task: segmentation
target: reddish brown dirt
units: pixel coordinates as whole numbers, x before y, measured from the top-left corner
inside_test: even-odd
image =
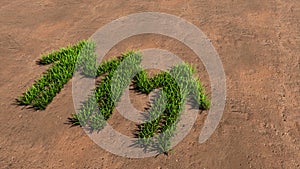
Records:
[[[300,168],[300,108],[299,104],[300,96],[300,60],[299,56],[300,36],[300,3],[296,0],[285,0],[259,1],[261,0],[241,1],[224,0],[220,1],[202,1],[156,0],[152,1],[140,0],[121,1],[117,0],[88,1],[76,0],[45,0],[37,2],[26,0],[0,0],[0,54],[1,58],[0,67],[0,101],[1,105],[0,116],[0,168],[170,168],[229,168]],[[48,67],[36,65],[41,53],[64,46],[82,39],[87,39],[100,27],[113,20],[128,14],[145,11],[155,11],[173,14],[181,17],[191,22],[200,28],[211,40],[219,54],[225,69],[227,84],[227,101],[223,117],[217,129],[209,140],[203,144],[198,144],[198,137],[207,113],[200,114],[192,130],[186,138],[176,146],[170,155],[139,159],[129,159],[111,154],[98,146],[78,127],[74,127],[64,124],[74,109],[72,98],[71,81],[67,84],[45,111],[35,111],[15,105],[15,99],[31,85]],[[144,35],[130,38],[120,43],[112,49],[108,56],[117,55],[126,49],[135,48],[141,49],[149,47],[157,47],[171,51],[189,62],[197,63],[201,79],[209,91],[206,72],[201,63],[189,49],[175,40],[166,37],[155,35]],[[117,127],[123,132],[122,121],[116,113],[114,120],[119,120]],[[124,127],[131,127],[126,125],[124,120]],[[142,104],[136,101],[135,105]]]

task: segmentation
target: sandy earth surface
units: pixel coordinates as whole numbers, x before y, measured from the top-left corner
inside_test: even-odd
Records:
[[[192,0],[188,1],[170,0],[151,1],[137,0],[120,1],[116,0],[88,1],[76,0],[42,0],[38,2],[26,0],[0,0],[0,105],[0,168],[164,168],[194,168],[198,169],[239,168],[300,168],[300,68],[300,25],[300,2],[296,0],[245,1],[237,0],[212,1]],[[41,54],[90,37],[97,29],[115,19],[128,14],[147,11],[164,12],[182,17],[199,27],[208,37],[218,52],[223,63],[227,84],[227,94],[226,105],[222,119],[213,135],[203,144],[198,144],[198,137],[208,112],[201,113],[188,136],[172,150],[169,156],[162,155],[143,159],[131,159],[111,154],[94,143],[80,127],[71,127],[66,124],[67,119],[74,110],[72,99],[72,82],[67,84],[45,111],[36,111],[15,105],[15,99],[23,93],[48,67],[35,64]],[[190,63],[196,64],[201,79],[209,92],[209,84],[207,74],[201,62],[191,50],[176,40],[158,35],[149,34],[132,37],[121,42],[110,51],[107,57],[118,55],[126,49],[142,49],[152,47],[169,50]],[[127,133],[134,127],[115,112],[109,121],[118,130]],[[136,107],[142,109],[148,97],[131,94],[131,100]]]

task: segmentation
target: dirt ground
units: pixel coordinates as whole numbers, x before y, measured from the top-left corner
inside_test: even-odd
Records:
[[[226,168],[230,169],[241,168],[300,168],[300,56],[300,2],[296,0],[271,0],[267,1],[255,0],[248,1],[234,0],[215,1],[189,0],[182,1],[178,0],[130,0],[126,1],[114,0],[95,1],[91,0],[42,0],[38,2],[27,0],[0,0],[0,7],[0,102],[1,106],[0,115],[0,168],[138,168],[164,168],[174,169],[178,168],[213,169]],[[207,112],[200,114],[193,128],[186,138],[173,149],[169,156],[161,155],[157,157],[138,159],[131,159],[114,155],[101,148],[92,141],[80,127],[70,127],[66,122],[71,113],[75,113],[72,98],[72,82],[67,84],[45,111],[36,111],[15,105],[15,99],[23,93],[48,67],[37,65],[36,61],[40,58],[40,54],[90,37],[97,29],[115,19],[128,14],[146,11],[163,12],[179,16],[198,26],[211,40],[219,54],[224,66],[227,84],[227,97],[225,110],[221,121],[217,129],[207,142],[199,145],[198,140]],[[111,50],[107,57],[120,54],[123,50],[134,48],[139,49],[154,47],[168,50],[179,56],[188,62],[198,65],[199,76],[209,91],[209,84],[207,74],[200,61],[192,51],[176,40],[158,35],[149,34],[132,37],[121,42]],[[118,123],[117,127],[121,132],[131,127],[115,113],[110,123]],[[133,99],[140,97],[131,93],[134,104],[138,107],[144,104],[143,99]]]

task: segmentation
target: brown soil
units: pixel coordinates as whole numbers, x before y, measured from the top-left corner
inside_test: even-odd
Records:
[[[299,56],[300,38],[299,26],[300,12],[300,3],[296,0],[286,0],[262,1],[258,0],[244,1],[233,1],[229,0],[217,1],[196,1],[162,0],[158,1],[136,0],[121,1],[117,0],[88,1],[78,0],[45,0],[37,2],[26,0],[0,0],[0,54],[1,58],[0,67],[0,102],[1,106],[0,115],[0,168],[170,168],[275,168],[300,168],[300,108],[299,104],[300,96],[300,60]],[[219,54],[225,69],[227,84],[227,102],[222,119],[217,129],[205,144],[198,144],[198,138],[207,112],[200,114],[192,130],[186,138],[176,146],[169,156],[161,155],[157,157],[138,159],[131,159],[114,155],[97,146],[84,132],[80,127],[71,127],[66,125],[67,119],[74,111],[71,81],[67,84],[45,111],[36,111],[15,105],[15,99],[25,91],[48,67],[36,65],[41,53],[62,47],[79,40],[89,38],[98,28],[115,19],[128,14],[146,11],[155,11],[168,13],[179,16],[191,22],[200,28],[211,40]],[[197,63],[201,79],[209,92],[209,85],[204,68],[193,52],[176,40],[161,36],[149,34],[130,38],[120,43],[111,50],[107,57],[119,54],[125,50],[132,48],[141,49],[151,47],[157,47],[171,51],[190,63]],[[131,127],[116,114],[111,121],[116,124],[120,131],[127,131],[120,126]],[[144,104],[136,101],[135,105]]]

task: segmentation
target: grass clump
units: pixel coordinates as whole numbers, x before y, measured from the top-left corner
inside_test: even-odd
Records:
[[[100,84],[96,88],[93,94],[89,97],[87,102],[83,104],[83,105],[78,114],[74,114],[73,116],[82,126],[87,127],[91,130],[98,130],[102,129],[105,125],[106,121],[112,114],[113,110],[120,98],[126,87],[130,84],[131,80],[135,74],[139,71],[140,67],[141,58],[140,54],[131,51],[126,53],[122,54],[121,58],[117,59],[110,60],[105,62],[100,65],[97,72],[97,76],[104,75],[102,74],[108,73],[102,80]]]
[[[88,63],[85,58],[92,58],[94,48],[95,44],[91,42],[83,40],[73,46],[69,46],[66,48],[61,48],[60,50],[51,52],[51,53],[43,55],[39,63],[43,65],[49,64],[53,64],[41,77],[41,78],[34,83],[22,96],[17,99],[20,105],[31,105],[37,109],[45,109],[46,107],[60,91],[67,82],[72,78],[77,61],[80,63],[78,67],[82,68],[86,74],[90,73],[91,69],[87,63]],[[80,53],[85,50],[91,55],[80,55],[83,57],[79,57]]]
[[[191,66],[185,64],[181,64],[173,67],[170,71],[161,73],[157,75],[152,78],[147,78],[148,76],[145,71],[140,72],[135,78],[134,84],[137,90],[143,93],[148,94],[152,91],[157,88],[162,88],[161,92],[154,102],[154,105],[150,108],[148,112],[151,118],[146,122],[140,125],[137,135],[139,139],[139,144],[146,149],[154,149],[161,153],[167,153],[171,146],[170,140],[173,136],[176,129],[176,125],[180,117],[180,114],[184,107],[187,97],[189,96],[198,103],[200,109],[209,109],[210,103],[205,94],[200,82],[194,79],[193,76],[194,71]],[[166,99],[161,98],[166,96]]]

